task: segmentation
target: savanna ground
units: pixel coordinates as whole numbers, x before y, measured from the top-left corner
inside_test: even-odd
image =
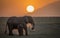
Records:
[[[8,34],[4,34],[5,29],[7,20],[9,18],[5,17],[0,17],[0,38],[60,38],[60,17],[37,17],[33,18],[35,23],[35,31],[30,31],[28,28],[29,35],[27,36],[17,36],[19,35],[9,36]]]

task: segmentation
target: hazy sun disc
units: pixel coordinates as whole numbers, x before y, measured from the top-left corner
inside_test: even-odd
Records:
[[[28,5],[26,9],[27,11],[28,12],[33,12],[34,10],[34,6],[30,5],[29,6]]]

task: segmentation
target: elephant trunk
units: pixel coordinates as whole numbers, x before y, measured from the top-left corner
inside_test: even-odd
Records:
[[[30,29],[34,30],[35,29],[35,25],[36,24],[32,23],[32,28]]]

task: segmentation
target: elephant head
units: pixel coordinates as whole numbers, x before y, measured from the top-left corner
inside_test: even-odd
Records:
[[[28,24],[29,22],[32,26],[32,28],[30,29],[34,30],[35,26],[33,19],[31,16],[24,16],[24,21]]]

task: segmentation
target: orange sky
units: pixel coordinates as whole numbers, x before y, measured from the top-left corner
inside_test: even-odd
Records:
[[[26,12],[26,7],[29,5],[33,5],[35,7],[35,11],[40,8],[42,8],[47,5],[51,3],[53,3],[57,1],[58,0],[1,0],[1,9],[0,16],[23,16],[28,14],[30,14]],[[33,14],[34,14],[34,13],[33,12]]]

